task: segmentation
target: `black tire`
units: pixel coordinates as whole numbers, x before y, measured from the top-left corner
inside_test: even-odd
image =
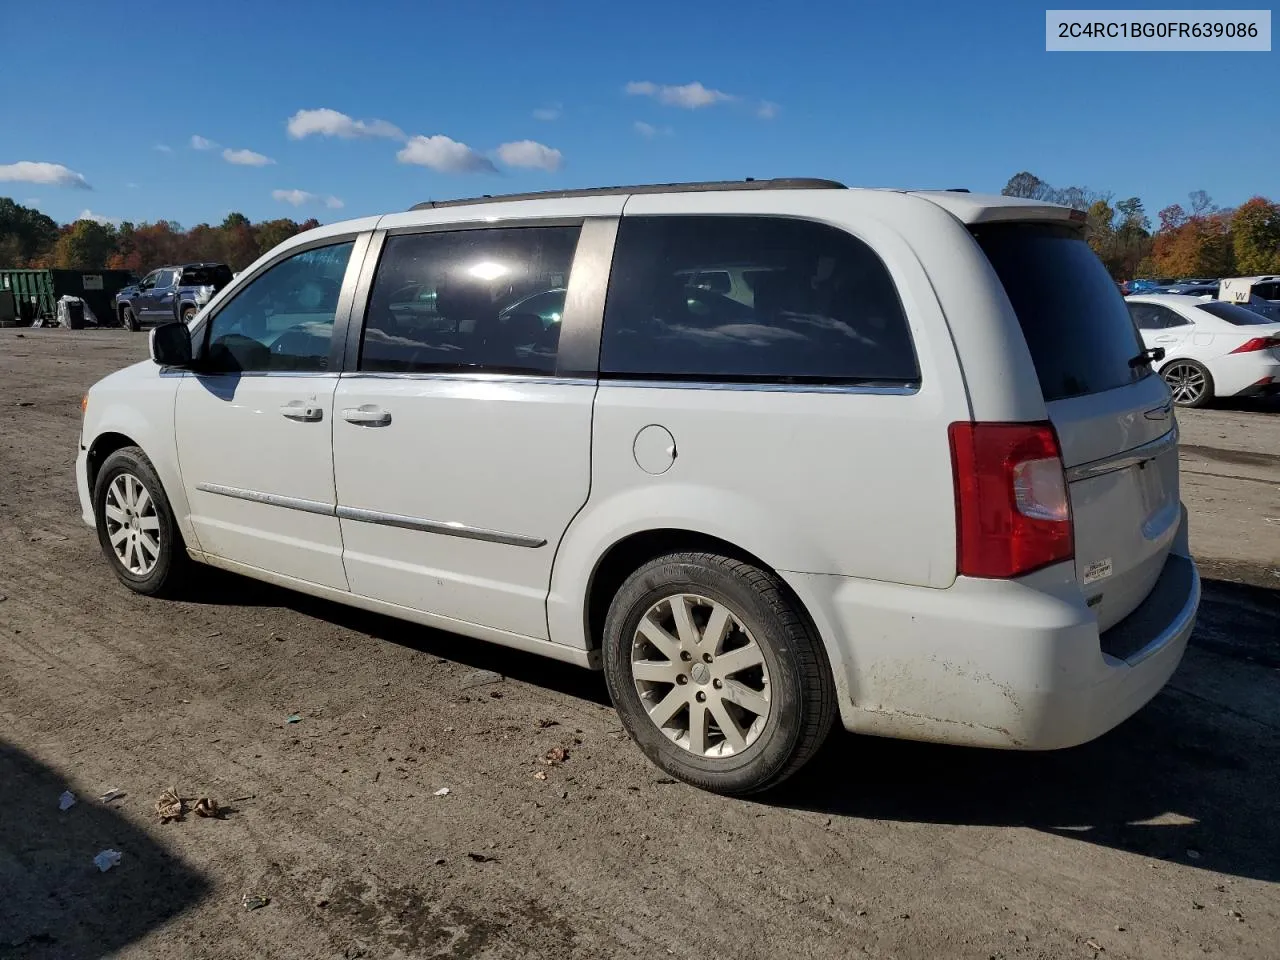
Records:
[[[710,553],[680,553],[653,559],[630,576],[613,598],[606,619],[603,641],[603,665],[609,692],[626,730],[648,757],[668,774],[705,790],[728,795],[751,794],[776,786],[803,766],[825,741],[836,715],[836,694],[830,668],[821,640],[784,585],[775,575],[745,562]],[[640,621],[655,605],[678,594],[692,594],[724,606],[757,642],[768,672],[769,709],[762,730],[743,750],[724,757],[709,757],[692,752],[673,740],[650,718],[632,673],[632,651]]]
[[[110,566],[122,583],[135,592],[146,595],[172,597],[180,594],[188,578],[191,563],[162,484],[151,463],[139,447],[123,447],[109,455],[98,474],[93,493],[93,505],[99,542]],[[108,516],[107,501],[113,482],[126,475],[138,481],[151,501],[156,522],[155,532],[159,547],[153,566],[141,572],[131,570],[116,552],[111,541],[112,536],[119,533],[121,525]],[[139,542],[132,557],[142,557],[142,546]],[[140,523],[151,520],[149,516],[139,518]],[[128,534],[135,537],[143,535],[140,529],[137,534]]]
[[[141,330],[141,325],[132,308],[126,306],[121,313],[122,325],[131,331],[137,332]]]
[[[196,308],[192,306],[186,306],[180,312],[180,323],[188,324],[193,320],[197,312]]]
[[[1204,365],[1196,361],[1183,358],[1179,358],[1167,363],[1161,370],[1161,375],[1169,386],[1176,406],[1187,408],[1203,408],[1213,401],[1215,388],[1211,373]],[[1179,372],[1188,368],[1203,377],[1203,387],[1197,396],[1189,398],[1179,399],[1179,388],[1174,379],[1182,379],[1177,376]]]

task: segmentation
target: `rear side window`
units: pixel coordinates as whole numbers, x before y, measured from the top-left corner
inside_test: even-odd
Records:
[[[369,371],[422,373],[479,372],[554,375],[570,268],[580,232],[579,226],[479,229],[396,236],[387,239],[375,278],[362,338],[360,370]]]
[[[994,268],[1015,311],[1030,352],[1046,402],[1122,387],[1150,374],[1150,366],[1129,364],[1144,349],[1125,303],[1102,263],[1074,229],[1040,224],[993,224],[973,228],[973,234]]]
[[[219,290],[229,284],[232,278],[231,272],[228,266],[215,264],[184,268],[180,282],[184,286],[213,286]]]
[[[1197,304],[1197,308],[1231,324],[1240,326],[1259,325],[1266,325],[1276,322],[1265,316],[1240,306],[1220,301],[1208,302],[1210,303]]]
[[[604,318],[600,366],[602,376],[752,383],[917,383],[919,373],[903,308],[887,269],[866,243],[828,225],[796,219],[740,216],[657,216],[624,218],[620,224]]]

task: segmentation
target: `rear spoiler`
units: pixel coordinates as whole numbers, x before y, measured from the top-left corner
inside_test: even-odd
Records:
[[[1086,220],[1085,212],[1065,206],[1039,201],[1005,196],[962,193],[951,191],[915,191],[911,193],[945,209],[963,223],[970,225],[1004,222],[1035,222],[1083,226]]]

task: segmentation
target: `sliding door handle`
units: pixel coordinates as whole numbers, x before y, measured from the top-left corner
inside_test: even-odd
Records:
[[[363,426],[384,426],[391,423],[392,417],[390,412],[377,406],[366,404],[359,407],[342,409],[342,415],[345,420],[350,423]]]

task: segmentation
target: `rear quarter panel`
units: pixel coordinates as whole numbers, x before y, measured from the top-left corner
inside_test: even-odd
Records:
[[[969,239],[959,223],[930,203],[894,193],[888,202],[875,194],[832,195],[833,191],[795,191],[782,195],[734,195],[635,196],[628,203],[626,213],[711,213],[798,216],[829,223],[862,238],[881,256],[895,282],[908,319],[921,372],[921,388],[905,395],[852,391],[737,389],[602,380],[594,405],[591,497],[564,535],[553,571],[548,613],[551,639],[575,646],[587,645],[584,616],[591,573],[609,548],[630,534],[653,529],[677,529],[713,535],[748,551],[785,576],[794,571],[945,588],[955,579],[954,497],[947,426],[970,415],[964,385],[948,328],[927,272],[892,219],[917,215],[929,225]],[[639,467],[634,451],[637,435],[648,425],[661,425],[674,437],[675,457],[670,469],[656,477]]]

